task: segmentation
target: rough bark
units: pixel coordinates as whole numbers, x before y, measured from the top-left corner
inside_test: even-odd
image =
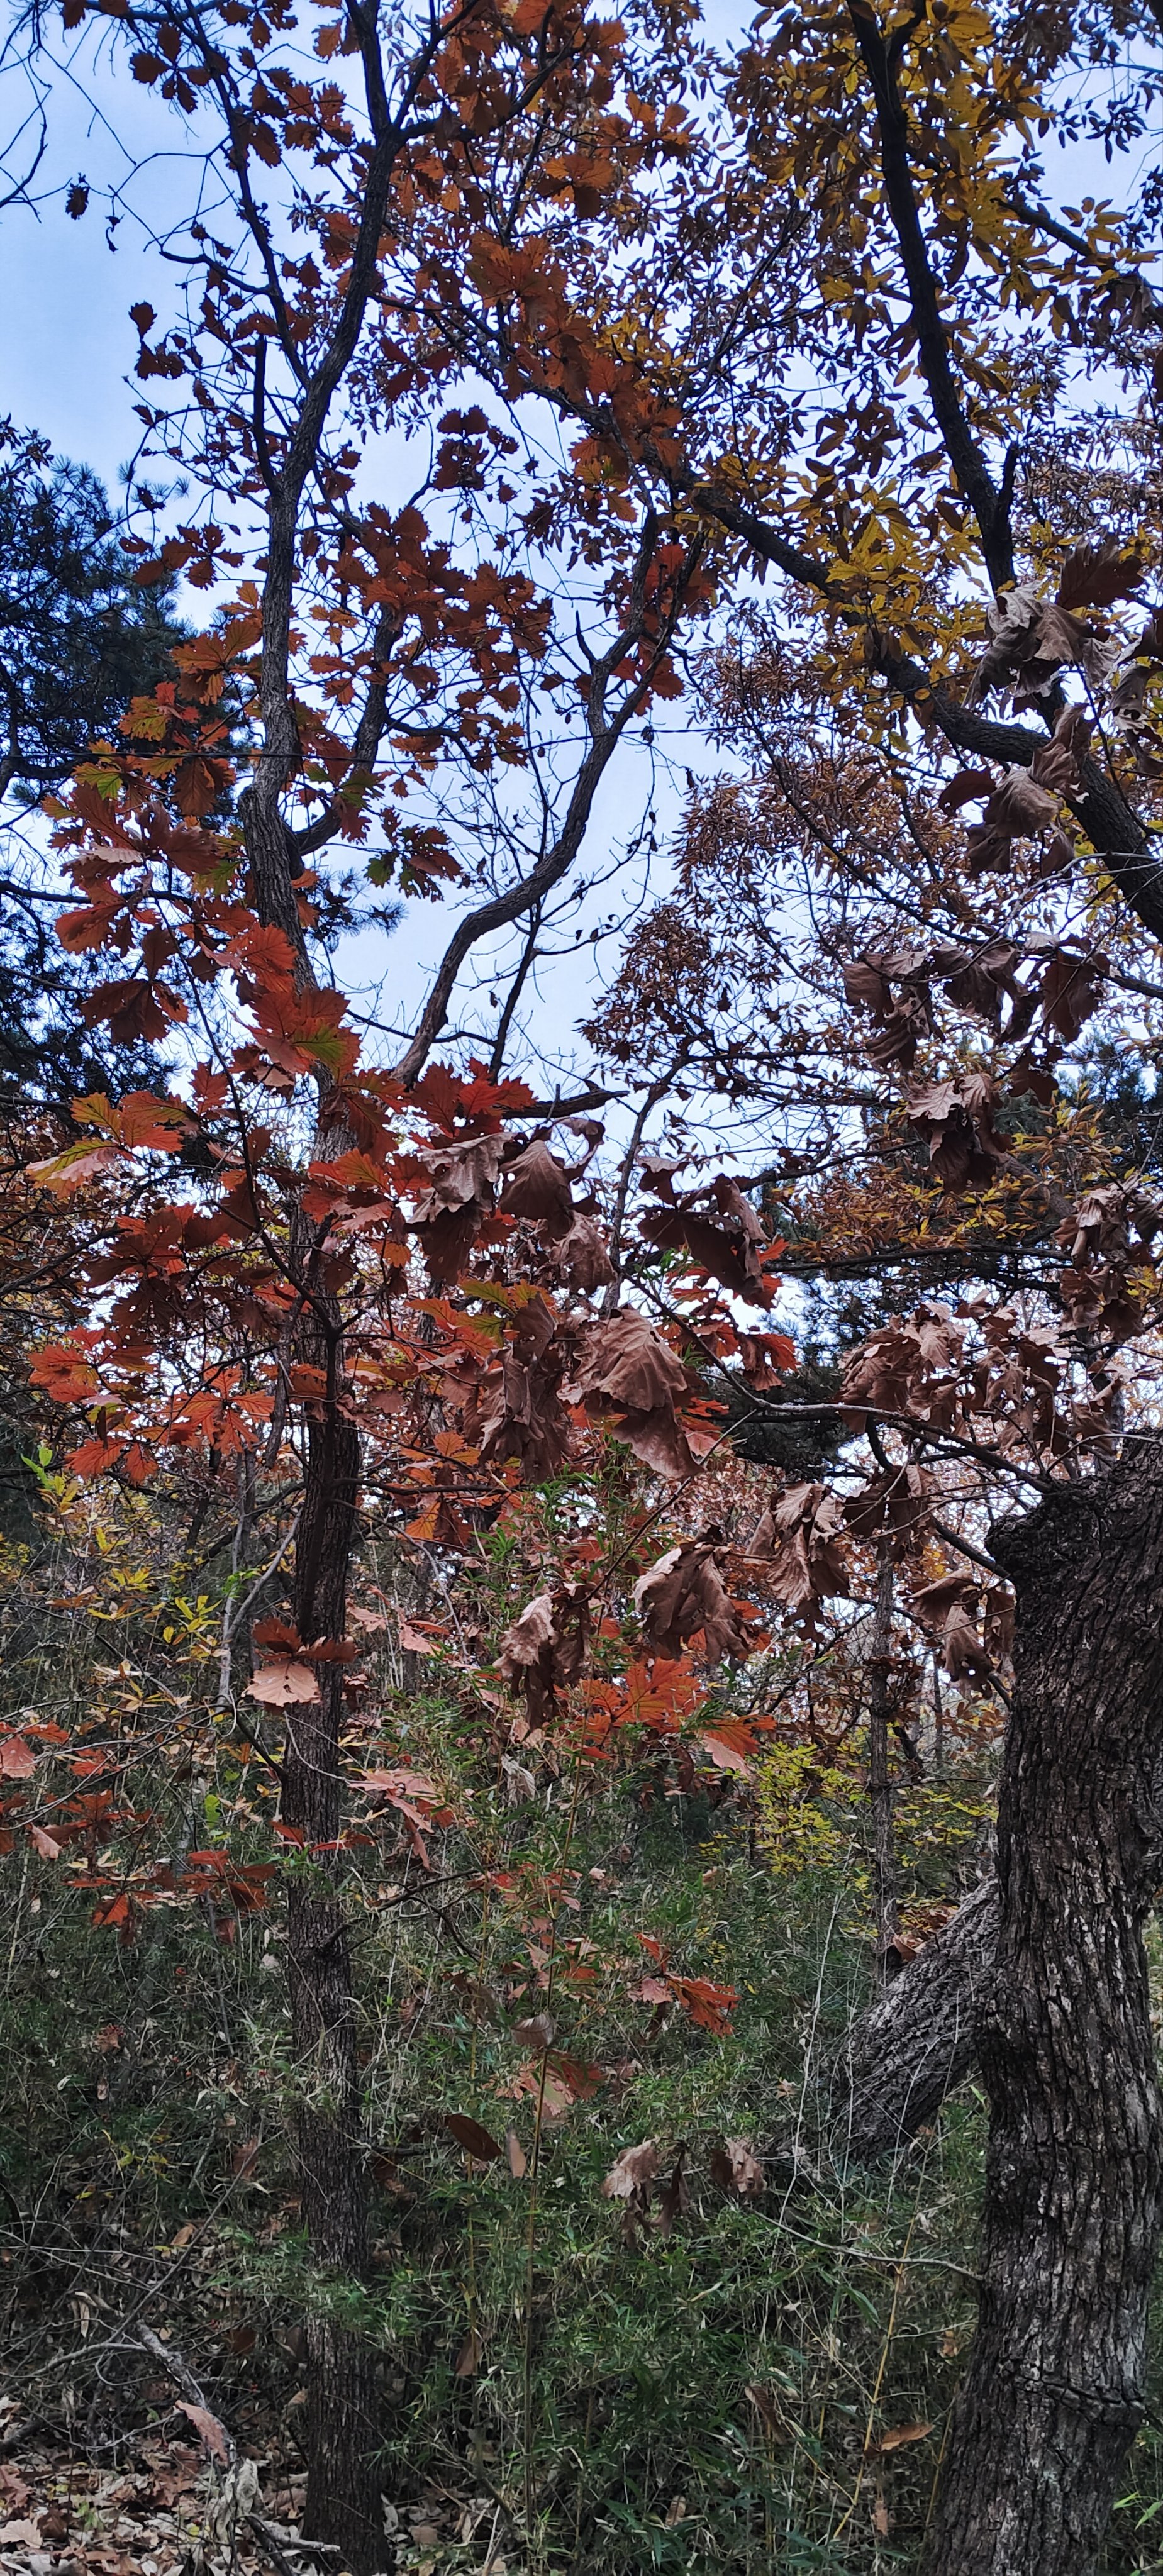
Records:
[[[1160,2111],[1141,1927],[1163,1869],[1163,1443],[1141,1440],[1106,1477],[1060,1489],[1027,1520],[995,1529],[991,1548],[1018,1591],[1014,1694],[999,1800],[997,1964],[976,2009],[978,2057],[991,2103],[979,2324],[968,2377],[956,2408],[925,2576],[1085,2576],[1094,2566],[1129,2444],[1141,2419],[1148,2299],[1163,2211]]]
[[[977,2061],[976,2009],[993,1967],[997,1926],[997,1884],[990,1878],[974,1891],[938,1935],[928,1942],[853,2027],[834,2071],[829,2108],[830,2153],[836,2165],[872,2161],[896,2153],[936,2112]]]

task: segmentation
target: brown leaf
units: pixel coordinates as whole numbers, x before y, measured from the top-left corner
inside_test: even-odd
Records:
[[[882,1025],[865,1040],[865,1049],[870,1061],[877,1066],[898,1065],[905,1071],[911,1070],[916,1058],[918,1045],[929,1034],[929,1017],[923,1005],[913,996],[905,996],[891,1011]]]
[[[956,1681],[967,1677],[986,1678],[992,1671],[992,1662],[979,1640],[965,1600],[952,1604],[945,1622],[942,1638],[943,1661],[950,1678]]]
[[[483,2344],[480,2334],[474,2329],[466,2337],[457,2356],[454,2375],[461,2379],[474,2377],[479,2369],[483,2353]]]
[[[855,1006],[863,1005],[882,1017],[887,1016],[892,1006],[891,990],[878,966],[866,957],[842,960],[841,969],[846,999]],[[987,783],[992,786],[992,778],[987,778]]]
[[[1081,543],[1070,551],[1063,566],[1058,592],[1058,603],[1068,611],[1083,607],[1103,607],[1130,596],[1140,587],[1145,571],[1145,559],[1138,546],[1126,547],[1113,536],[1096,545]]]
[[[745,2383],[744,2393],[759,2414],[766,2430],[775,2437],[785,2441],[789,2437],[779,2397],[775,2391],[755,2383]]]
[[[488,2022],[500,2027],[503,2017],[498,1997],[487,1983],[465,1971],[457,1971],[449,1981],[450,1985],[460,1996],[473,2020]]]
[[[976,705],[993,690],[1013,685],[1015,705],[1031,704],[1049,691],[1062,665],[1078,660],[1089,631],[1084,621],[1070,614],[1060,602],[1044,602],[1033,583],[1021,583],[995,599],[987,613],[989,641],[966,694],[966,705]]]
[[[589,1214],[577,1213],[567,1234],[551,1245],[552,1264],[555,1273],[583,1294],[589,1295],[599,1288],[612,1283],[615,1275],[600,1227]]]
[[[922,1538],[929,1516],[929,1480],[924,1470],[913,1465],[901,1466],[871,1476],[858,1494],[846,1498],[843,1508],[846,1522],[855,1535],[864,1540],[887,1536],[894,1557],[907,1553]]]
[[[416,1199],[411,1224],[418,1237],[433,1280],[437,1282],[458,1275],[482,1225],[494,1206],[496,1180],[505,1148],[504,1136],[496,1134],[440,1144],[426,1149],[415,1157],[420,1179],[429,1185]]]
[[[1038,998],[1044,1019],[1070,1044],[1100,1003],[1109,960],[1104,953],[1079,954],[1057,946],[1050,954],[1039,989]]]
[[[184,2414],[197,2431],[207,2455],[224,2468],[229,2468],[231,2461],[231,2446],[224,2427],[218,2418],[205,2408],[186,2400],[177,2400],[176,2410]]]
[[[1036,784],[1053,794],[1065,794],[1080,783],[1079,763],[1086,753],[1093,725],[1081,705],[1073,704],[1063,709],[1056,722],[1050,740],[1036,750],[1030,765],[1030,775]]]
[[[958,772],[944,787],[938,799],[941,808],[947,815],[958,811],[967,802],[987,799],[995,786],[993,772],[983,769]]]
[[[634,1587],[634,1605],[642,1620],[646,1641],[657,1656],[677,1662],[691,1638],[702,1631],[709,1660],[741,1659],[747,1650],[746,1632],[724,1585],[718,1566],[714,1534],[703,1540],[683,1542],[669,1551],[644,1573]]]
[[[736,2193],[743,2199],[758,2197],[765,2188],[765,2169],[762,2162],[755,2154],[750,2141],[736,2138],[715,2146],[709,2159],[709,2168],[712,2180],[722,2189]]]
[[[914,1609],[924,1625],[940,1629],[952,1608],[963,1605],[978,1594],[981,1585],[969,1574],[950,1574],[914,1589],[912,1596]]]
[[[840,1390],[842,1409],[855,1428],[863,1427],[866,1412],[907,1414],[923,1419],[935,1428],[950,1429],[955,1418],[960,1386],[960,1365],[965,1330],[943,1306],[920,1306],[910,1318],[894,1317],[851,1354],[845,1365]]]
[[[547,2013],[539,2013],[513,2025],[512,2036],[524,2046],[544,2051],[552,2046],[556,2029],[552,2017]]]
[[[0,1740],[0,1774],[8,1778],[21,1779],[30,1777],[35,1770],[37,1757],[33,1747],[22,1737],[10,1735]]]
[[[399,1640],[402,1650],[424,1656],[428,1656],[435,1652],[435,1640],[415,1626],[401,1613],[399,1619]]]
[[[968,1074],[924,1086],[911,1092],[908,1105],[910,1121],[929,1144],[930,1168],[949,1194],[989,1186],[1006,1145],[993,1128],[992,1111],[998,1100],[997,1086],[985,1074]]]
[[[641,1218],[641,1230],[646,1239],[659,1249],[686,1250],[704,1270],[735,1294],[752,1304],[768,1305],[774,1288],[764,1271],[758,1252],[766,1237],[763,1224],[732,1176],[720,1174],[711,1184]]]
[[[659,2156],[654,2141],[649,2139],[621,2151],[601,2184],[604,2197],[636,2202],[644,2208],[648,2201],[651,2187],[659,2172]]]
[[[749,1544],[748,1556],[770,1559],[771,1569],[766,1579],[771,1592],[790,1609],[798,1612],[829,1596],[848,1596],[848,1575],[840,1543],[845,1523],[839,1503],[823,1484],[794,1485],[770,1502]]]
[[[658,2194],[659,2231],[664,2239],[671,2236],[676,2219],[688,2210],[690,2197],[684,2171],[686,2148],[680,2146],[670,2175]]]
[[[932,2432],[932,2424],[927,2421],[916,2421],[888,2429],[879,2438],[868,2445],[868,2456],[890,2453],[898,2448],[925,2438]]]
[[[523,2179],[527,2170],[527,2158],[514,2129],[510,2126],[506,2132],[506,2150],[510,2171],[514,2179]]]
[[[572,1336],[558,1330],[558,1315],[550,1299],[540,1292],[513,1315],[502,1354],[475,1381],[461,1421],[465,1437],[479,1447],[482,1459],[489,1462],[518,1458],[525,1476],[540,1478],[558,1473],[572,1452],[572,1426],[559,1395]]]
[[[531,1725],[540,1726],[554,1711],[557,1692],[577,1680],[584,1668],[589,1629],[589,1597],[582,1585],[564,1584],[555,1593],[538,1595],[503,1636],[498,1659],[499,1670],[515,1692],[523,1692]]]
[[[442,2126],[467,2153],[477,2161],[487,2162],[498,2158],[505,2152],[488,2130],[470,2115],[453,2113],[442,2115]]]
[[[680,1361],[639,1311],[629,1308],[585,1328],[573,1383],[562,1391],[567,1402],[581,1402],[594,1418],[607,1420],[615,1435],[627,1441],[634,1454],[661,1474],[682,1478],[694,1472],[695,1460],[677,1413],[689,1400],[688,1382]]]
[[[276,1707],[319,1702],[320,1694],[318,1679],[308,1664],[281,1658],[257,1669],[244,1694],[265,1705]]]
[[[499,1202],[502,1213],[542,1223],[551,1236],[565,1237],[574,1223],[574,1210],[569,1178],[564,1167],[543,1141],[533,1140],[509,1168],[509,1174]]]

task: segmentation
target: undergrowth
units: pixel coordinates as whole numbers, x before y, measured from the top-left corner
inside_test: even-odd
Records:
[[[78,1855],[39,1856],[24,1837],[6,1856],[0,2250],[10,2382],[35,2421],[103,2461],[172,2413],[174,2391],[132,2339],[142,2320],[179,2351],[241,2444],[262,2459],[295,2451],[303,2313],[338,2303],[381,2354],[382,2475],[401,2568],[595,2576],[702,2568],[861,2571],[916,2567],[973,2322],[984,2104],[971,2084],[888,2171],[837,2170],[814,2122],[818,2074],[869,1987],[858,1774],[820,1784],[827,1836],[806,1853],[773,1822],[787,1769],[767,1784],[700,1774],[686,1790],[649,1740],[619,1768],[531,1752],[523,1778],[497,1754],[496,1712],[467,1697],[438,1652],[403,1672],[389,1636],[352,1740],[365,1762],[384,1741],[437,1785],[450,1821],[417,1837],[397,1815],[350,1856],[375,2237],[366,2285],[334,2284],[311,2273],[300,2224],[290,2118],[302,2084],[289,2053],[277,1874],[254,1907],[162,1902],[97,1930]],[[209,1738],[198,1685],[212,1648],[193,1611],[158,1663],[164,1607],[115,1584],[119,1620],[95,1632],[25,1575],[5,1673],[10,1702],[98,1749],[136,1819],[148,1808],[151,1845],[221,1843],[240,1868],[312,1866],[273,1843],[261,1767],[227,1724]],[[907,1894],[917,1906],[956,1894],[981,1837],[988,1762],[969,1744],[939,1781],[908,1783],[901,1818]],[[1159,2566],[1163,2457],[1153,2418],[1137,2442],[1105,2563],[1110,2576]],[[645,2208],[602,2193],[619,2153],[652,2140],[659,2178]],[[745,2137],[765,2160],[765,2190],[754,2198],[723,2188],[715,2148]],[[658,1992],[658,1961],[671,1976],[737,1999],[701,2021]],[[98,1861],[130,1867],[138,1824],[111,1823]],[[448,2119],[478,2121],[497,2152],[467,2153]],[[547,2058],[527,2025],[548,2012],[554,2025]]]

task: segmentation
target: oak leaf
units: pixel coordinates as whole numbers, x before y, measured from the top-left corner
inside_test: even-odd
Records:
[[[501,1212],[541,1223],[550,1236],[561,1237],[567,1235],[574,1221],[574,1210],[568,1174],[544,1141],[534,1139],[511,1164],[499,1204]]]
[[[663,1476],[679,1478],[694,1474],[695,1458],[678,1413],[689,1402],[690,1388],[681,1363],[642,1314],[629,1308],[584,1328],[578,1361],[571,1383],[562,1389],[565,1401],[583,1404],[591,1417],[607,1422],[614,1435],[626,1441],[636,1456]]]
[[[689,1640],[702,1631],[708,1660],[742,1659],[747,1650],[746,1631],[722,1581],[717,1555],[718,1532],[699,1540],[681,1542],[653,1564],[636,1582],[633,1598],[652,1652],[666,1660],[679,1661]]]
[[[245,1695],[271,1707],[319,1702],[320,1697],[319,1682],[308,1664],[283,1658],[259,1667],[247,1687]]]
[[[764,1577],[768,1588],[790,1610],[799,1611],[822,1598],[849,1594],[848,1574],[841,1542],[846,1524],[837,1498],[821,1483],[802,1483],[788,1488],[769,1503],[749,1543],[748,1556],[771,1561]]]
[[[603,2181],[601,2188],[603,2197],[637,2202],[643,2209],[648,2203],[651,2185],[660,2170],[659,2154],[654,2141],[649,2139],[621,2151]]]
[[[539,1727],[554,1710],[557,1693],[579,1678],[584,1668],[590,1621],[589,1598],[582,1584],[565,1584],[555,1592],[538,1595],[504,1633],[498,1658],[499,1671],[515,1693],[523,1693],[530,1724]]]

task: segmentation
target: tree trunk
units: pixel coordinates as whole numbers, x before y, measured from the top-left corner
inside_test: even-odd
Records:
[[[302,1875],[292,1875],[288,1903],[288,1949],[294,2056],[304,2096],[296,2123],[303,2221],[313,2257],[341,2295],[344,2282],[362,2281],[367,2271],[367,2203],[352,1970],[334,1846],[342,1826],[339,1752],[342,1724],[342,1664],[319,1664],[319,1703],[289,1708],[281,1816],[321,1857]],[[360,2332],[335,2314],[307,2316],[307,2535],[337,2543],[353,2576],[367,2576],[390,2561],[380,2504],[375,2355]],[[310,1426],[304,1500],[297,1542],[294,1600],[295,1623],[304,1643],[343,1636],[359,1473],[359,1444],[355,1427],[330,1400]]]
[[[888,1979],[893,1937],[898,1927],[892,1789],[889,1768],[889,1723],[892,1617],[894,1594],[894,1572],[887,1541],[882,1541],[877,1577],[871,1648],[868,1660],[869,1684],[869,1734],[868,1789],[872,1820],[874,1899],[877,1974],[882,1984]]]
[[[977,2052],[991,2103],[979,2325],[967,2380],[957,2405],[926,2565],[927,2576],[1085,2576],[1094,2566],[1129,2445],[1141,2418],[1147,2312],[1163,2199],[1159,2103],[1141,1924],[1163,1871],[1163,1443],[1140,1440],[1106,1477],[1059,1489],[1028,1520],[995,1529],[991,1549],[1018,1591],[1014,1700],[1003,1763],[999,1809],[997,1962],[977,2009]]]
[[[340,1888],[342,1663],[317,1664],[319,1701],[288,1707],[280,1818],[317,1858],[290,1875],[287,1924],[292,2043],[302,2094],[296,2136],[303,2220],[314,2263],[331,2281],[334,2307],[305,2319],[308,2483],[304,2525],[306,2535],[338,2545],[351,2576],[374,2576],[394,2559],[383,2529],[374,2353],[357,2327],[343,2319],[344,2287],[364,2282],[368,2264],[368,2201],[351,1956]],[[296,1537],[292,1616],[303,1645],[344,1638],[348,1576],[356,1533],[360,1456],[358,1429],[345,1409],[341,1307],[320,1276],[313,1229],[300,1212],[291,1229],[291,1263],[304,1304],[295,1332],[295,1357],[323,1374],[327,1390],[310,1409],[302,1507]],[[292,941],[303,986],[315,982],[295,905],[290,848],[272,793],[278,762],[251,794],[246,833],[256,908]],[[317,1160],[334,1159],[350,1148],[353,1136],[328,1107],[329,1081],[322,1079],[313,1150]]]

